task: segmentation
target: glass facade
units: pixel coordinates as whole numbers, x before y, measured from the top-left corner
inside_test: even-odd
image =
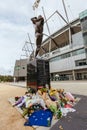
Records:
[[[82,66],[87,65],[86,60],[87,59],[85,59],[81,60],[75,61],[75,65],[78,66]]]
[[[63,54],[59,56],[55,57],[51,59],[50,58],[50,62],[56,61],[70,57],[72,55],[70,53],[66,53],[64,54]]]
[[[87,80],[87,71],[83,72],[77,72],[76,75],[76,80]]]
[[[85,49],[86,57],[86,64],[87,62],[87,10],[86,10],[82,12],[81,12],[79,16],[80,16],[81,25],[83,36]]]
[[[87,17],[87,10],[83,11],[79,14],[80,19],[82,19],[86,17]]]
[[[67,58],[71,56],[71,54],[72,52],[72,57],[73,56],[85,53],[85,49],[83,48],[81,49],[75,50],[75,51],[67,53],[63,54],[59,56],[53,57],[55,58],[50,59],[50,62],[61,60]]]
[[[72,52],[72,56],[73,56],[85,53],[85,49],[83,47],[82,49],[76,50]]]
[[[85,46],[87,46],[87,32],[83,34],[84,42]]]
[[[15,66],[15,70],[20,70],[21,67],[19,66]]]
[[[72,73],[70,73],[64,74],[66,73],[61,74],[55,73],[51,73],[51,80],[54,81],[58,81],[71,80],[73,79]]]
[[[27,69],[26,68],[25,66],[15,66],[15,70]]]

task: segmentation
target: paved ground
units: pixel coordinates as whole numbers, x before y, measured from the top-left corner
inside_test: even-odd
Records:
[[[51,86],[55,88],[62,88],[66,91],[68,91],[72,93],[73,94],[83,95],[87,96],[87,81],[62,81],[58,82],[51,82]]]
[[[67,116],[62,118],[57,122],[54,124],[50,130],[87,130],[87,97],[85,96],[81,96],[75,95],[77,96],[81,98],[81,99],[78,104],[74,107],[76,110],[76,112],[72,113],[68,113],[68,115]],[[61,126],[63,129],[60,129]]]
[[[51,87],[56,88],[62,88],[66,91],[68,91],[72,93],[73,94],[87,95],[87,81],[53,81],[55,82],[51,82]],[[13,83],[9,83],[9,85],[17,86],[22,87],[26,87],[26,82],[11,82]]]
[[[68,91],[75,95],[76,97],[80,97],[81,99],[78,103],[74,108],[76,109],[76,112],[72,113],[70,113],[65,117],[62,118],[58,121],[54,121],[56,122],[52,124],[51,128],[46,128],[42,127],[37,129],[38,130],[45,130],[43,129],[48,130],[87,130],[87,109],[86,111],[87,107],[87,81],[62,81],[58,82],[54,81],[56,82],[51,82],[51,87],[56,88],[62,88],[66,91]]]
[[[22,117],[20,113],[13,107],[11,105],[8,101],[8,98],[17,96],[21,96],[24,95],[24,94],[26,90],[25,88],[19,87],[14,86],[2,83],[0,83],[0,130],[34,130],[30,127],[25,127],[24,125],[25,119],[23,118]]]
[[[26,86],[26,82],[10,82],[12,83],[8,83],[9,85],[21,87],[25,88]]]
[[[61,126],[63,127],[63,130],[82,130],[87,130],[87,98],[87,81],[80,81],[74,82],[68,81],[70,82],[51,82],[51,86],[55,88],[62,88],[66,90],[64,91],[68,91],[74,94],[79,94],[79,95],[81,98],[80,102],[75,106],[76,108],[76,112],[72,113],[70,113],[64,118],[63,118],[59,121],[53,124],[51,128],[50,127],[49,130],[62,130],[62,129],[58,128]],[[17,111],[12,107],[11,106],[8,102],[8,98],[12,96],[14,97],[18,95],[23,95],[26,90],[26,88],[24,88],[26,85],[26,83],[17,83],[12,85],[12,83],[10,84],[0,84],[0,101],[0,130],[32,130],[32,128],[30,127],[24,127],[23,125],[25,121]],[[36,129],[39,130],[47,130],[49,129],[48,128],[40,127]]]

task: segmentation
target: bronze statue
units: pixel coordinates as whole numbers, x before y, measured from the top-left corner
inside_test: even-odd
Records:
[[[36,46],[35,58],[36,57],[40,49],[42,41],[43,36],[43,32],[44,18],[40,15],[37,17],[35,17],[31,18],[31,20],[35,26],[35,32],[36,40],[36,44],[37,48]]]

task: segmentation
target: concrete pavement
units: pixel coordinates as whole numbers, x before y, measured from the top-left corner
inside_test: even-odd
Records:
[[[87,96],[87,81],[52,81],[51,83],[51,87],[54,88],[58,89],[61,88],[65,90],[66,91],[68,91],[72,93],[72,94],[76,94],[83,95]],[[13,82],[8,84],[16,86],[21,87],[26,87],[26,82]]]
[[[51,82],[51,87],[54,88],[58,89],[59,87],[59,89],[62,88],[67,92],[67,91],[73,93],[71,94],[75,94],[76,97],[80,97],[81,99],[77,104],[75,107],[76,111],[77,112],[71,113],[70,113],[65,117],[61,118],[58,122],[58,120],[53,120],[50,128],[40,127],[39,127],[35,130],[45,130],[43,129],[48,130],[87,130],[86,127],[87,129],[87,114],[86,110],[87,106],[87,81],[62,81],[58,82],[54,81],[56,82]],[[64,129],[60,129],[60,125],[62,128]],[[80,96],[83,95],[85,96]]]
[[[62,88],[63,89],[67,92],[71,92],[73,94],[78,95],[76,96],[80,95],[78,96],[82,99],[81,100],[76,106],[76,112],[71,114],[71,113],[67,116],[65,118],[58,120],[60,121],[56,120],[53,120],[50,128],[46,127],[37,127],[36,130],[60,130],[60,125],[61,123],[64,129],[65,130],[67,130],[68,126],[70,128],[68,129],[74,130],[78,130],[78,127],[79,129],[80,130],[86,130],[85,127],[86,129],[86,125],[84,125],[87,120],[86,115],[87,113],[85,113],[83,112],[87,112],[86,111],[85,107],[86,109],[87,107],[85,103],[85,100],[87,100],[87,81],[53,81],[55,82],[51,82],[51,87],[54,88],[58,89]],[[26,87],[26,83],[20,82],[18,83],[11,84],[13,83],[10,84],[13,85],[20,87]],[[69,117],[73,118],[72,119],[70,123],[68,123]],[[82,127],[80,127],[79,128],[79,124],[82,124],[82,123],[84,124],[80,126]],[[83,120],[84,116],[84,113],[85,115],[85,120]],[[79,115],[78,113],[80,113],[80,117]],[[80,96],[83,95],[85,96]],[[76,129],[73,129],[74,128]]]
[[[76,112],[72,113],[68,113],[67,116],[63,117],[53,125],[52,126],[50,129],[51,130],[87,130],[87,96],[82,96],[76,95],[76,97],[80,97],[81,99],[74,107],[76,110]],[[63,129],[60,129],[60,125],[62,128]]]
[[[62,88],[66,91],[68,91],[72,93],[73,94],[83,95],[87,96],[87,81],[61,81],[57,82],[55,81],[56,82],[51,82],[51,86],[54,88],[59,89],[57,88]]]

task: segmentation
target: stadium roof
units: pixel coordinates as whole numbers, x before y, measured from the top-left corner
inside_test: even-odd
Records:
[[[75,20],[70,23],[71,24],[66,25],[60,29],[50,36],[48,36],[48,38],[43,41],[39,54],[41,56],[44,54],[50,52],[48,51],[53,51],[54,50],[62,47],[69,44],[69,40],[70,36],[69,38],[70,32],[70,30],[72,34],[74,34],[81,31],[80,19],[79,18]]]

